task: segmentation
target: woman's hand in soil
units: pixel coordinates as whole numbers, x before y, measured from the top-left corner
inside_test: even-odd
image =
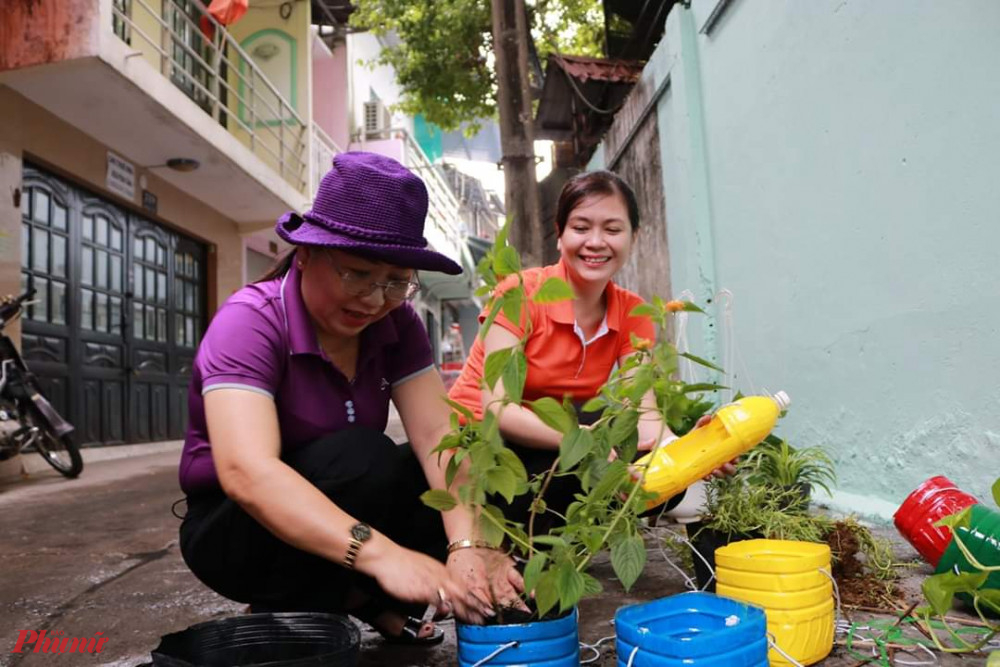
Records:
[[[367,554],[362,548],[356,568],[374,578],[382,589],[392,597],[405,602],[421,603],[436,607],[440,617],[453,613],[464,622],[481,623],[482,617],[479,612],[481,605],[465,584],[453,576],[443,564],[431,557],[387,541]]]
[[[452,576],[465,584],[475,598],[481,602],[480,610],[484,617],[491,617],[495,615],[494,606],[520,608],[524,606],[519,594],[523,589],[523,580],[509,557],[499,550],[478,549],[460,549],[449,554],[447,565]]]

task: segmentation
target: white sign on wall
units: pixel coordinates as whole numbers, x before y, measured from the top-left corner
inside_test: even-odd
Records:
[[[134,165],[109,151],[107,157],[106,186],[108,190],[130,201],[135,201],[135,169]]]

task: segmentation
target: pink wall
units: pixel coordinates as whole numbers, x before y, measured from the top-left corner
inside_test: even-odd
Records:
[[[392,138],[388,139],[354,142],[350,144],[350,150],[365,151],[376,153],[390,157],[400,162],[404,162],[404,143],[402,139]]]
[[[313,121],[327,133],[342,150],[346,150],[349,142],[347,64],[347,49],[344,43],[337,44],[332,55],[317,37],[313,39]]]

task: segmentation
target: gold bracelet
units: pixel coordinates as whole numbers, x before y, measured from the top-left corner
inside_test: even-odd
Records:
[[[448,544],[447,551],[449,554],[462,549],[475,548],[496,549],[486,541],[482,540],[460,539],[461,540],[456,540]]]

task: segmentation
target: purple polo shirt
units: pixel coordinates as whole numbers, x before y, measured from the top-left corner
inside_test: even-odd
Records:
[[[208,439],[203,394],[218,388],[239,388],[264,394],[275,401],[279,422],[282,451],[287,451],[344,428],[363,426],[385,431],[392,388],[433,368],[429,339],[419,316],[407,302],[362,330],[356,376],[351,382],[332,364],[319,345],[316,333],[301,296],[300,274],[294,264],[285,276],[241,288],[217,311],[198,349],[189,390],[189,419],[179,472],[180,486],[187,495],[219,490],[219,485]]]

